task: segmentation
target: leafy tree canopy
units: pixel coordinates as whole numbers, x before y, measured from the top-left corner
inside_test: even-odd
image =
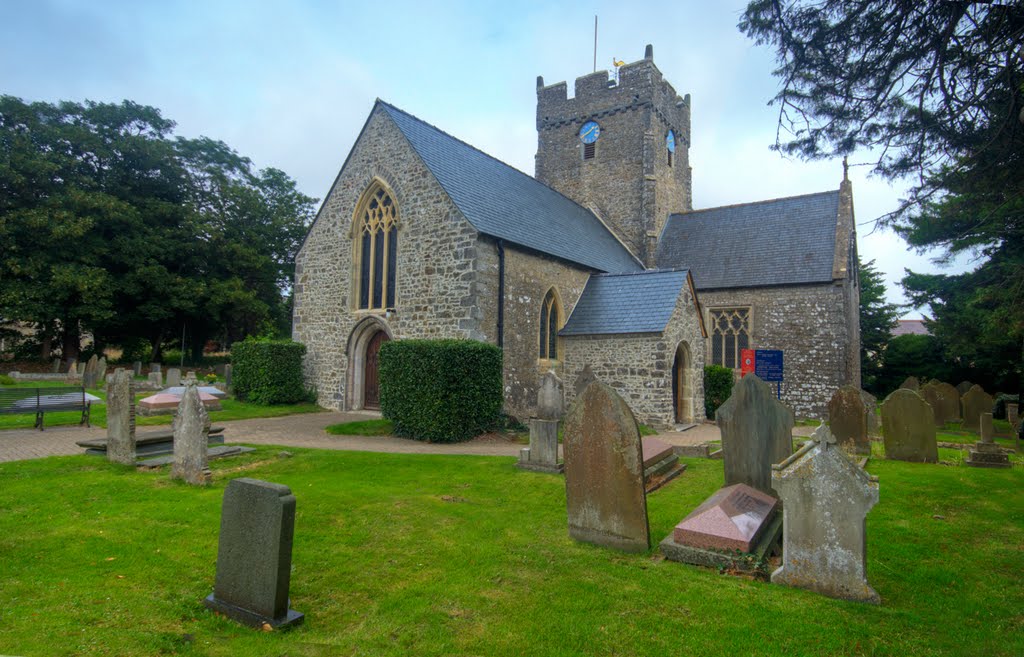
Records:
[[[860,293],[860,324],[862,387],[877,393],[876,382],[882,366],[882,358],[887,344],[896,325],[901,306],[886,302],[886,290],[882,273],[876,270],[873,261],[860,264],[858,269]]]

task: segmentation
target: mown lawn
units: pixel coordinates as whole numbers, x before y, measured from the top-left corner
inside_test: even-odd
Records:
[[[869,581],[884,599],[881,607],[851,603],[662,560],[657,553],[630,555],[574,542],[567,537],[563,478],[516,470],[512,458],[398,455],[292,449],[293,458],[278,458],[278,448],[259,447],[252,455],[213,463],[215,484],[201,490],[168,481],[166,471],[138,472],[83,455],[0,465],[0,654],[33,655],[636,655],[1024,655],[1024,469],[990,470],[872,460],[868,469],[880,477],[881,501],[868,517]],[[290,632],[260,633],[207,612],[200,602],[213,588],[221,497],[227,481],[241,475],[288,484],[298,499],[291,595],[292,607],[306,614],[306,624]],[[686,474],[649,497],[651,533],[656,542],[722,482],[722,462],[689,458]],[[956,464],[961,452],[941,449],[942,460]]]

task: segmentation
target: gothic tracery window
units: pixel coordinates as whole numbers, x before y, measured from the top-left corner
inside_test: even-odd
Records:
[[[716,309],[710,312],[712,329],[711,342],[712,364],[734,369],[738,368],[741,362],[740,356],[741,350],[749,348],[750,329],[749,324],[749,308]]]
[[[539,359],[558,360],[558,353],[557,332],[561,325],[560,309],[553,288],[546,293],[541,309],[539,339]]]
[[[397,266],[398,213],[391,195],[379,184],[373,186],[363,197],[357,217],[355,236],[356,250],[355,259],[359,309],[392,309],[395,305],[396,270]]]

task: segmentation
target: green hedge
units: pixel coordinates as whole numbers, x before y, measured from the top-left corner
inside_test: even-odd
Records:
[[[312,394],[305,389],[302,367],[302,358],[306,350],[305,345],[288,340],[249,339],[232,344],[233,391],[238,399],[263,405],[288,404],[309,400]]]
[[[502,387],[502,351],[494,345],[466,340],[395,340],[384,343],[381,348],[379,365],[381,410],[384,417],[392,421],[397,435],[430,442],[460,442],[495,428],[500,421],[503,400]]]
[[[709,365],[704,367],[704,388],[705,410],[707,419],[714,419],[716,411],[731,395],[734,380],[733,369],[715,365]]]

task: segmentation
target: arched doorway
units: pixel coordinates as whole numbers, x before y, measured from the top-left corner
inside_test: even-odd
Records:
[[[364,402],[363,406],[367,409],[379,410],[380,406],[379,379],[379,352],[383,343],[389,340],[388,335],[382,330],[375,333],[370,339],[366,351],[363,381],[364,385],[363,396]]]
[[[692,369],[689,348],[686,343],[682,341],[677,348],[673,365],[672,376],[674,419],[677,424],[685,424],[692,423],[694,418],[693,403]]]

